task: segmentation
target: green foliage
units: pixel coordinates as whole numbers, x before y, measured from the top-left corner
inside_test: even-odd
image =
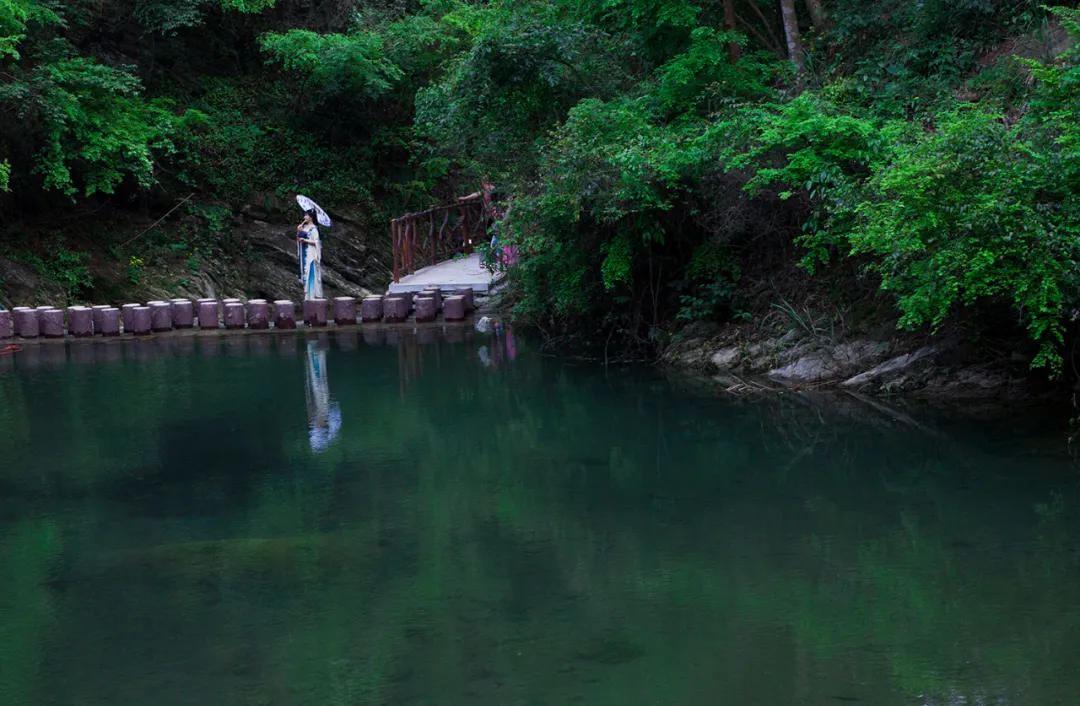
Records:
[[[29,70],[16,69],[16,80],[0,85],[0,103],[5,103],[24,121],[37,127],[32,140],[43,145],[34,157],[33,172],[43,177],[45,188],[58,190],[71,198],[80,192],[87,196],[100,192],[110,194],[126,175],[132,175],[141,186],[149,186],[154,177],[154,153],[171,153],[173,146],[170,138],[179,124],[164,102],[142,100],[139,80],[126,71],[105,66],[92,59],[75,55],[71,47],[60,39],[42,46],[36,53],[37,64]]]
[[[280,63],[286,70],[296,73],[329,93],[348,93],[366,99],[374,99],[386,94],[391,88],[393,83],[402,77],[402,71],[384,56],[381,37],[373,32],[358,32],[347,35],[321,35],[307,30],[292,30],[284,34],[266,34],[261,39],[261,45],[272,61]]]
[[[68,300],[76,299],[90,289],[94,281],[87,265],[90,256],[84,252],[69,250],[61,238],[57,238],[49,245],[49,256],[42,258],[28,251],[24,252],[21,259],[29,265],[41,276],[62,285]]]
[[[143,274],[144,262],[142,259],[135,256],[130,256],[127,266],[127,279],[130,285],[136,285],[142,280]]]
[[[605,246],[606,253],[601,266],[601,270],[604,287],[609,290],[613,289],[619,284],[629,284],[632,276],[631,267],[633,256],[633,243],[624,233],[624,237],[617,237]]]
[[[371,158],[365,145],[357,144],[339,147],[298,125],[259,123],[250,117],[262,103],[279,104],[287,108],[296,104],[285,81],[257,86],[221,81],[210,83],[211,87],[195,105],[201,117],[182,137],[182,170],[178,176],[188,185],[209,190],[220,198],[235,203],[241,203],[256,193],[284,195],[301,190],[321,203],[331,204],[340,202],[370,205],[369,185],[373,182]]]
[[[387,212],[398,213],[471,191],[484,175],[495,181],[511,212],[497,227],[500,243],[518,246],[521,260],[511,273],[517,314],[526,321],[623,333],[630,340],[652,339],[667,320],[729,317],[746,273],[798,255],[815,278],[828,278],[838,259],[851,257],[894,298],[901,327],[938,329],[975,306],[1008,313],[1040,347],[1037,364],[1059,365],[1065,313],[1078,303],[1076,199],[1080,184],[1080,55],[1061,51],[1061,25],[1080,34],[1076,10],[1045,10],[1034,0],[824,0],[829,23],[812,28],[797,2],[806,38],[805,74],[797,78],[783,51],[777,7],[735,0],[739,32],[728,29],[721,4],[679,0],[428,0],[418,3],[276,3],[271,0],[109,0],[102,4],[0,0],[0,183],[47,212],[57,196],[74,201],[114,193],[118,203],[152,188],[198,195],[178,228],[147,244],[146,258],[186,257],[191,271],[215,255],[240,258],[228,215],[242,204],[278,201],[300,190],[326,205],[362,211],[375,233],[384,231]],[[103,18],[118,15],[136,29],[122,37]]]
[[[34,0],[0,0],[0,59],[7,57],[17,60],[21,57],[17,47],[26,38],[27,26],[31,23],[37,23],[41,25],[59,24],[61,20],[55,12],[46,6]]]
[[[710,98],[716,97],[717,105],[709,105],[710,113],[730,102],[765,98],[771,94],[767,84],[775,75],[775,64],[758,54],[750,54],[736,66],[730,62],[728,48],[731,43],[746,45],[745,37],[736,33],[716,30],[709,27],[698,27],[692,32],[690,45],[686,51],[675,56],[658,69],[657,85],[653,95],[663,111],[676,114],[691,111],[702,101],[711,103]]]
[[[706,136],[715,143],[740,133],[741,139],[717,148],[729,169],[751,169],[747,189],[755,194],[776,187],[803,194],[812,206],[801,241],[807,248],[810,269],[836,252],[861,258],[898,302],[900,327],[937,329],[962,308],[980,302],[1000,302],[1012,307],[1040,349],[1034,364],[1060,369],[1065,315],[1077,299],[1077,237],[1080,233],[1080,206],[1074,194],[1080,181],[1075,147],[1078,135],[1074,106],[1080,104],[1076,64],[1068,56],[1064,63],[1027,62],[1038,81],[1030,95],[1030,109],[1010,126],[1000,107],[957,106],[938,110],[920,125],[899,118],[881,118],[833,100],[847,90],[809,92],[786,104],[742,110],[733,120],[717,124]]]
[[[222,10],[251,14],[258,13],[275,5],[276,0],[136,0],[133,16],[139,24],[151,30],[166,33],[174,33],[180,29],[199,26],[204,23],[207,6],[216,6]]]

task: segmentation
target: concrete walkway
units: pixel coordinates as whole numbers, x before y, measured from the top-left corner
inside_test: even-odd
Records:
[[[481,266],[479,253],[475,253],[465,258],[448,261],[424,268],[411,275],[401,277],[400,282],[390,284],[389,294],[421,292],[426,289],[438,288],[445,291],[451,291],[459,288],[472,287],[475,294],[485,295],[503,278],[503,274],[494,275],[489,271]]]

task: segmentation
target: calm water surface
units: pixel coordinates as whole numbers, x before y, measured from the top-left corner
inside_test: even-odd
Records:
[[[899,424],[869,408],[802,398],[738,400],[701,392],[655,373],[572,366],[458,331],[455,340],[426,341],[369,332],[317,338],[253,336],[40,347],[0,358],[0,706],[42,704],[132,706],[467,705],[870,705],[977,704],[1049,706],[1080,703],[1080,536],[1076,471],[1057,429],[1015,422]]]

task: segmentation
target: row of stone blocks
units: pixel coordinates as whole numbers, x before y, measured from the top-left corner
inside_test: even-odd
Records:
[[[405,321],[411,313],[415,313],[415,321],[422,323],[435,321],[439,312],[443,313],[445,320],[449,322],[464,320],[469,312],[474,310],[473,290],[469,288],[455,290],[454,295],[444,298],[441,291],[437,289],[425,290],[416,295],[408,294],[392,295],[384,299],[380,297],[368,297],[362,305],[364,319],[368,319],[366,307],[370,307],[373,316],[380,316],[390,323],[399,323]]]
[[[194,303],[184,298],[168,301],[152,301],[145,304],[126,304],[119,309],[109,306],[74,306],[67,309],[67,333],[76,337],[120,335],[121,331],[137,335],[193,328],[197,322],[200,329],[217,329],[223,325],[226,329],[270,329],[270,305],[262,299],[249,300],[246,307],[239,299],[201,299]],[[459,290],[444,300],[438,290],[425,291],[415,298],[411,295],[365,297],[362,303],[360,318],[366,322],[377,321],[402,322],[415,310],[418,322],[433,321],[441,308],[447,321],[461,321],[473,307],[473,291],[469,288]],[[18,307],[10,311],[0,311],[0,337],[36,338],[40,336],[59,338],[65,335],[64,311],[53,307],[43,306],[36,309]],[[303,321],[308,327],[327,326],[331,304],[325,299],[303,301]],[[354,325],[358,322],[356,298],[338,297],[333,300],[333,319],[337,325]],[[295,329],[297,324],[295,304],[287,299],[273,302],[273,324],[278,329]]]
[[[36,338],[40,336],[51,338],[61,338],[67,332],[75,336],[90,336],[96,330],[104,335],[120,335],[120,311],[112,306],[98,306],[94,307],[76,306],[68,307],[66,311],[67,324],[65,328],[65,311],[51,306],[43,306],[35,309],[27,307],[18,307],[9,311],[0,311],[0,338],[9,337],[13,334],[23,338]]]

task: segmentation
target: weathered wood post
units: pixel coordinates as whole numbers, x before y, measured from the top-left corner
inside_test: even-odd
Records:
[[[166,332],[172,330],[172,317],[171,304],[167,302],[159,301],[149,303],[149,307],[151,311],[151,324],[153,332]]]
[[[270,325],[269,314],[269,305],[265,300],[259,299],[255,299],[248,302],[248,324],[249,328],[257,330],[263,330],[268,329]]]
[[[296,315],[294,302],[287,300],[279,300],[274,302],[274,315],[275,313],[274,325],[276,329],[287,330],[292,330],[296,328]]]
[[[220,326],[219,313],[219,305],[216,299],[201,299],[198,303],[198,320],[200,329],[218,329]]]
[[[384,303],[384,313],[385,321],[389,323],[400,323],[405,321],[409,314],[411,294],[410,296],[399,296],[387,298]]]
[[[458,295],[446,298],[444,305],[444,317],[446,321],[463,321],[466,317],[466,300],[464,296]]]
[[[427,296],[416,299],[416,307],[415,320],[419,323],[426,323],[434,321],[437,315],[437,307],[435,298]]]
[[[64,312],[59,309],[52,308],[44,310],[39,313],[40,321],[40,334],[47,338],[62,338],[64,335]]]
[[[312,300],[305,300],[303,304],[304,324],[310,327],[321,327],[326,326],[328,318],[329,301],[325,299],[316,299]]]
[[[120,310],[114,307],[110,307],[102,310],[100,315],[101,321],[100,326],[95,326],[95,330],[103,336],[117,336],[120,332]]]
[[[74,306],[68,308],[68,325],[70,334],[75,337],[87,337],[92,336],[94,332],[93,319],[93,313],[92,309],[82,306]]]
[[[229,301],[224,306],[224,323],[226,329],[243,329],[245,325],[245,312],[244,305],[237,301]]]
[[[12,329],[11,312],[7,310],[0,310],[0,340],[10,338],[12,335]]]
[[[463,296],[465,300],[466,313],[474,311],[474,292],[472,287],[467,287],[465,288],[459,288],[455,290],[454,295],[457,296]]]
[[[100,333],[102,325],[102,312],[110,307],[110,305],[95,305],[90,307],[92,312],[92,319],[95,333]]]
[[[122,306],[122,313],[123,333],[131,333],[133,329],[133,311],[142,305],[135,303],[129,303]]]
[[[369,296],[365,297],[361,305],[361,318],[364,323],[381,321],[383,314],[383,296]]]
[[[334,302],[333,311],[335,324],[339,326],[350,325],[355,325],[357,322],[356,299],[353,297],[335,297]]]
[[[150,333],[152,329],[152,309],[148,306],[139,306],[133,309],[132,320],[132,333],[136,335],[146,335]]]
[[[173,326],[178,329],[191,329],[194,325],[194,310],[192,302],[188,299],[173,299],[171,302],[172,308]]]

